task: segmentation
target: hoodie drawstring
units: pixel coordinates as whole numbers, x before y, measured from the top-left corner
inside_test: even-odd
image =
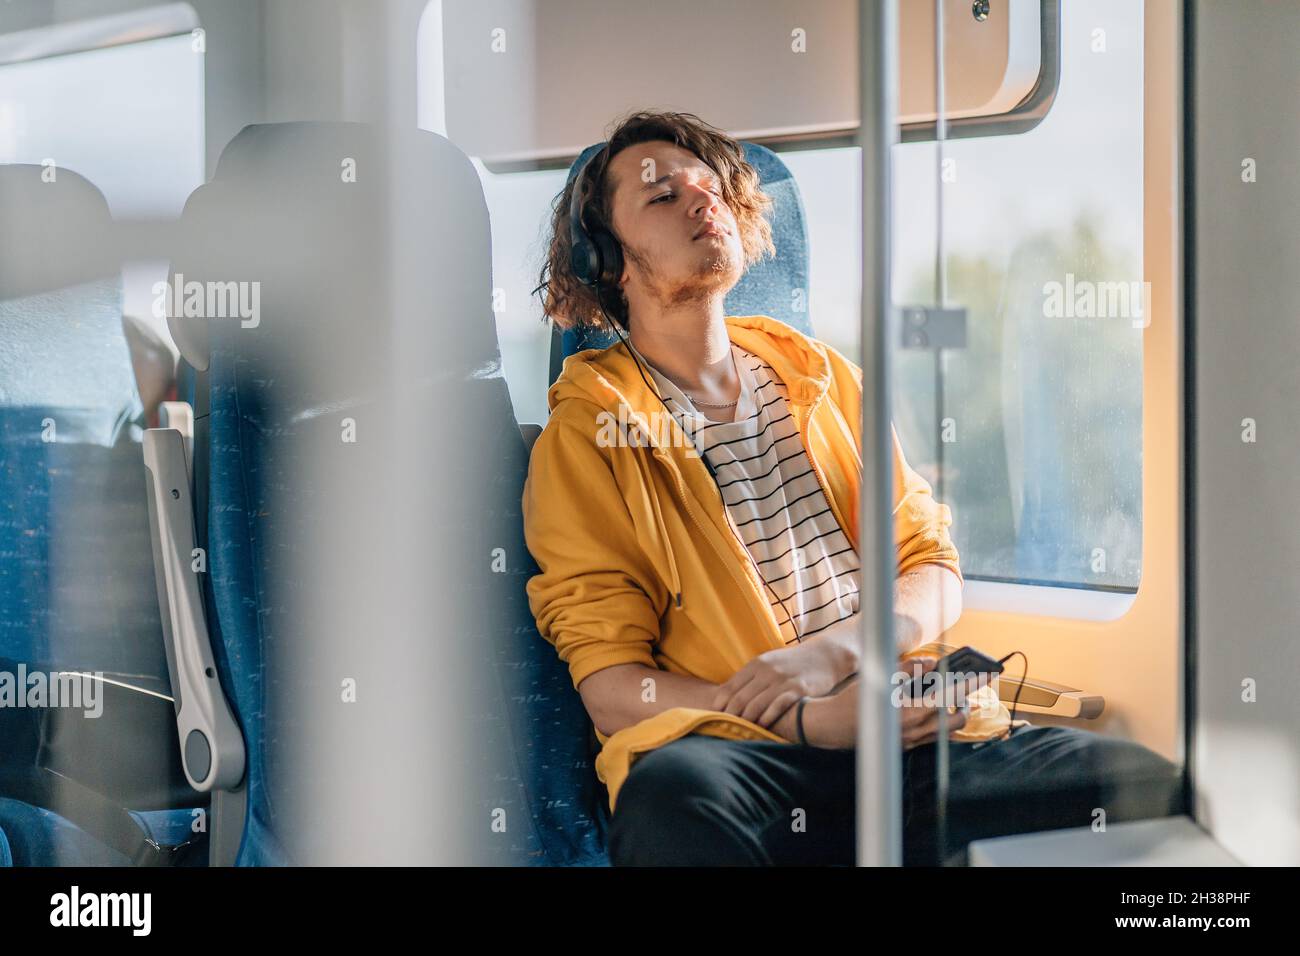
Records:
[[[658,497],[654,492],[654,488],[647,461],[648,455],[638,455],[638,462],[643,474],[643,480],[648,491],[658,531],[666,547],[672,591],[675,605],[679,610],[682,606],[681,587],[680,577],[671,542],[662,515]]]

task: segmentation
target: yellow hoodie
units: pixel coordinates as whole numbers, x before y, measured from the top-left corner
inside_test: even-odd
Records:
[[[569,666],[575,689],[589,674],[614,665],[636,663],[721,684],[760,653],[785,646],[777,620],[745,547],[728,524],[721,495],[689,438],[648,389],[625,344],[587,350],[571,355],[548,394],[550,417],[532,452],[523,500],[526,542],[541,571],[526,586],[539,631]],[[861,468],[861,369],[832,348],[766,315],[726,318],[730,341],[767,362],[787,385],[791,411],[830,506],[850,542],[857,546]],[[597,731],[602,748],[595,765],[614,810],[618,792],[635,757],[687,734],[789,742],[764,727],[732,714],[675,706],[606,737]],[[949,532],[950,510],[933,499],[929,484],[908,466],[893,430],[894,518],[898,576],[924,564],[939,564],[962,576]],[[1010,717],[991,686],[972,694],[969,721],[950,739],[974,742],[1002,735]],[[928,644],[902,656],[938,654]]]

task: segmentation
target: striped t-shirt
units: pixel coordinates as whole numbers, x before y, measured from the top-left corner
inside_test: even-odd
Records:
[[[787,398],[787,387],[768,364],[733,343],[732,351],[742,386],[733,422],[712,422],[700,413],[685,394],[636,352],[654,379],[666,404],[714,470],[731,523],[756,565],[786,643],[800,641],[859,611],[859,558],[836,519],[802,443]]]

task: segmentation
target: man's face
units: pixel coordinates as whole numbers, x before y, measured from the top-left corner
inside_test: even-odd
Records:
[[[690,151],[667,142],[655,141],[627,147],[616,155],[608,168],[613,226],[625,252],[624,289],[632,302],[638,294],[646,294],[664,305],[674,305],[730,290],[743,274],[744,254],[735,217],[722,198],[722,183],[712,169]]]

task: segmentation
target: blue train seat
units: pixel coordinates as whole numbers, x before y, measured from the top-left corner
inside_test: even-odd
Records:
[[[111,217],[100,191],[74,171],[30,165],[0,165],[0,412],[0,669],[17,685],[18,674],[99,672],[104,711],[94,720],[65,707],[0,708],[0,831],[0,863],[22,866],[132,862],[144,839],[179,831],[178,843],[187,843],[198,796],[179,784],[169,686],[153,574],[140,448],[143,413],[123,325],[120,267],[111,249]]]
[[[431,752],[406,755],[445,779],[458,780],[465,825],[443,824],[458,833],[472,833],[470,860],[480,864],[523,865],[599,860],[603,836],[575,814],[569,782],[575,764],[594,785],[585,739],[548,732],[583,715],[561,663],[536,651],[545,646],[529,614],[525,586],[534,570],[523,539],[520,505],[528,455],[505,387],[491,304],[490,234],[485,200],[473,164],[444,138],[428,133],[398,134],[349,123],[287,123],[247,127],[224,150],[214,180],[191,195],[173,271],[197,281],[249,277],[261,281],[261,315],[256,327],[214,320],[201,327],[171,320],[185,361],[180,390],[195,402],[194,490],[199,542],[209,556],[204,597],[218,671],[247,747],[239,838],[228,859],[238,865],[290,864],[329,857],[331,835],[301,825],[292,812],[328,781],[302,775],[286,742],[314,733],[333,752],[367,744],[324,734],[338,689],[327,672],[286,666],[297,648],[310,647],[316,621],[311,596],[330,583],[298,579],[292,556],[304,554],[322,523],[396,503],[348,490],[351,465],[339,440],[340,415],[355,418],[373,455],[440,463],[421,508],[428,523],[410,530],[459,555],[508,555],[504,568],[485,559],[461,562],[453,579],[421,581],[439,612],[424,631],[402,639],[446,645],[446,665],[473,706],[458,725],[459,737],[471,741],[460,762],[434,762],[433,743],[448,730],[430,731]],[[387,177],[374,173],[400,165],[419,174],[401,190],[400,203],[423,224],[413,248],[393,248]],[[362,632],[342,651],[349,673],[391,672],[403,662],[378,660]],[[414,435],[392,435],[384,411],[398,402],[417,402],[427,426]],[[425,329],[419,345],[399,340],[397,307],[406,302],[406,328]],[[376,805],[357,821],[356,833],[370,832],[393,808]],[[340,563],[390,560],[370,554],[338,556]],[[355,162],[356,180],[339,176],[343,158]],[[357,618],[382,619],[381,608],[361,608]],[[321,701],[320,721],[306,725],[313,701]],[[488,826],[494,815],[511,823],[501,833]]]

